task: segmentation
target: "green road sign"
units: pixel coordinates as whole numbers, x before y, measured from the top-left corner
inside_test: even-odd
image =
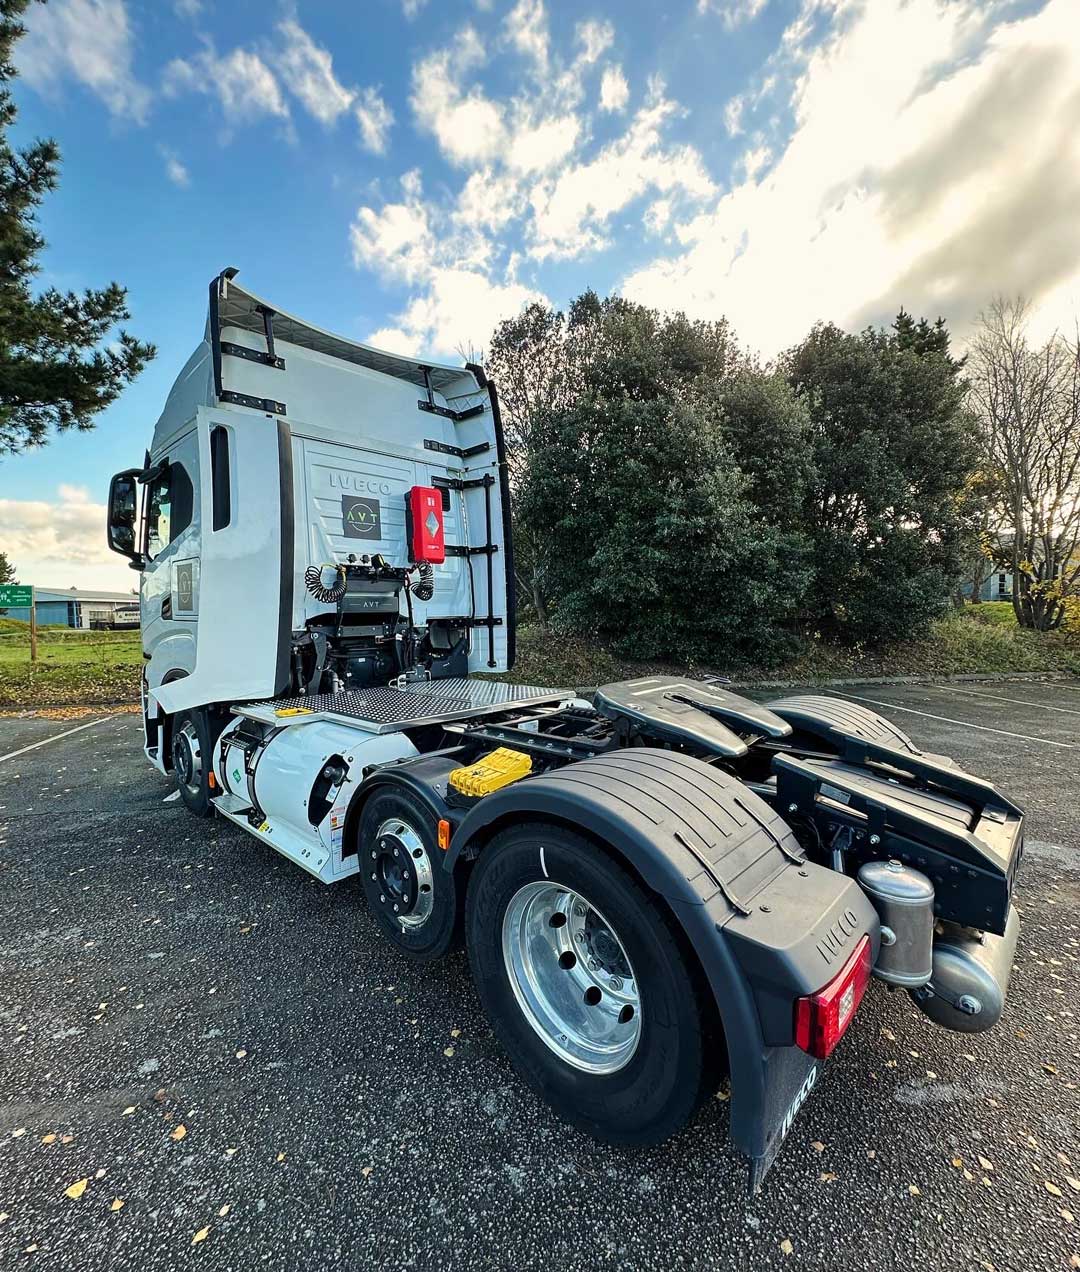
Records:
[[[0,586],[0,608],[13,607],[30,607],[33,600],[33,587],[28,585],[6,584]]]

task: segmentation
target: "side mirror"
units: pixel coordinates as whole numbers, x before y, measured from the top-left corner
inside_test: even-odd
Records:
[[[137,527],[138,521],[138,477],[141,470],[128,470],[113,476],[109,494],[107,536],[110,549],[128,557],[134,566],[141,569],[144,563],[138,543]]]

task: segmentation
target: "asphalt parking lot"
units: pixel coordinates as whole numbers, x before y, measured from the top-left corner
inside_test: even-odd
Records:
[[[601,1146],[563,1125],[516,1080],[480,1013],[463,955],[425,969],[408,965],[380,940],[351,887],[326,888],[228,823],[192,820],[140,755],[138,716],[0,720],[0,1204],[0,1266],[65,1269],[439,1268],[846,1268],[1016,1270],[1080,1268],[1080,1050],[1075,982],[1080,936],[1080,681],[845,689],[892,719],[920,743],[994,780],[1029,808],[1028,850],[1016,887],[1024,925],[1006,1015],[996,1032],[966,1038],[933,1028],[903,997],[875,987],[797,1121],[760,1198],[745,1198],[743,1166],[727,1142],[727,1107],[718,1097],[680,1137],[656,1150],[627,1152]]]

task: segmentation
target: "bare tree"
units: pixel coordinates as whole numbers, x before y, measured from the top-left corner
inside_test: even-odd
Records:
[[[1055,334],[1041,346],[1032,345],[1027,333],[1029,307],[1023,299],[1008,300],[998,297],[981,316],[968,361],[972,405],[980,419],[988,460],[995,472],[1000,491],[990,545],[996,563],[1013,574],[1013,606],[1020,625],[1040,630],[1057,629],[1065,614],[1065,599],[1080,591],[1080,342]]]

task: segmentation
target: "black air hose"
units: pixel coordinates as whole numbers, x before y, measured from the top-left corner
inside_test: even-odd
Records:
[[[413,584],[411,589],[417,600],[427,602],[432,599],[434,591],[434,571],[431,562],[421,562],[416,564],[417,576],[417,582]]]
[[[345,570],[340,564],[309,566],[305,572],[305,585],[309,593],[319,602],[327,604],[336,604],[345,595],[346,587],[346,575]],[[323,571],[328,568],[336,569],[336,581],[332,587],[328,588],[323,585],[322,580]]]

